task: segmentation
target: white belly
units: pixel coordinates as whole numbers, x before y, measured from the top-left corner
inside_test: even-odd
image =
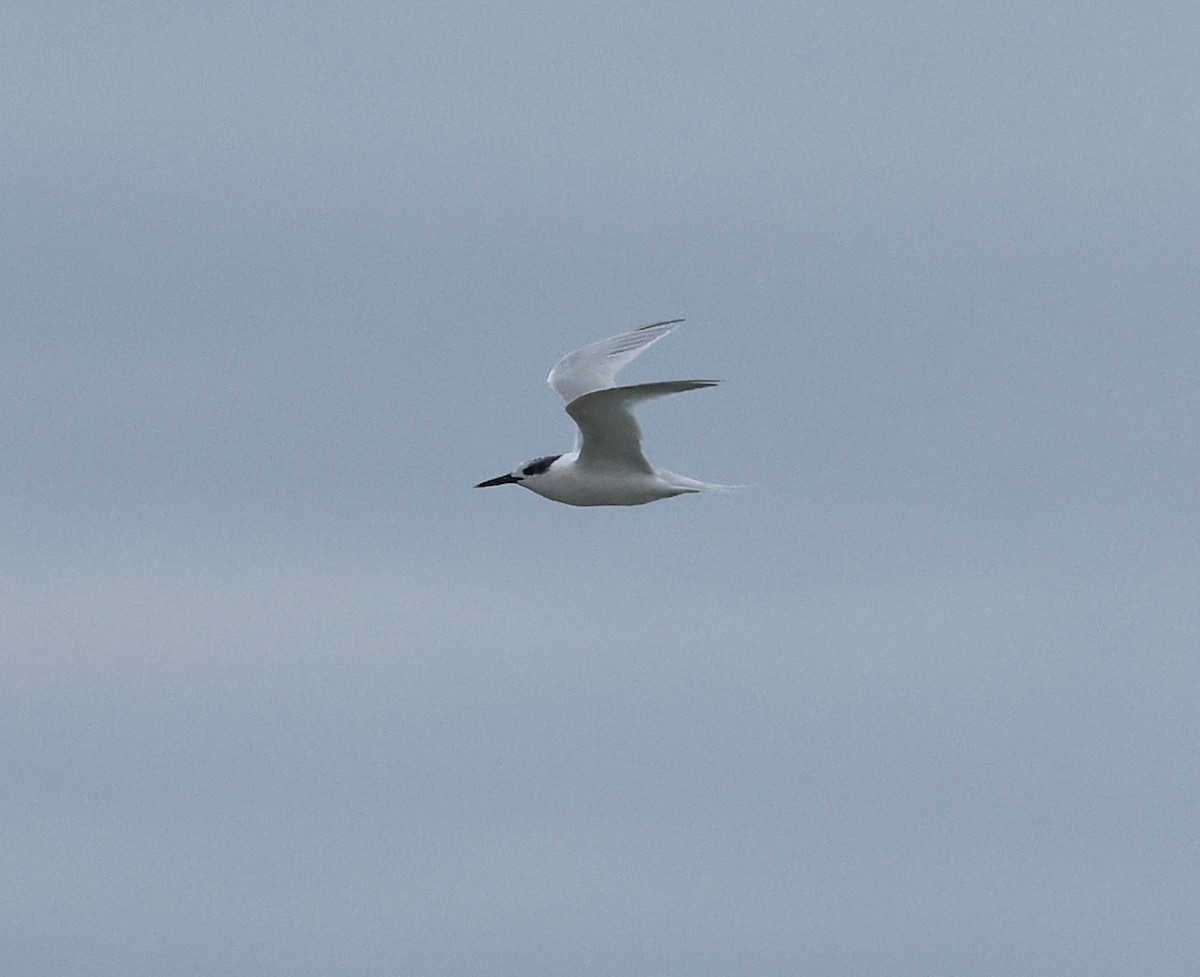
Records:
[[[611,474],[580,471],[572,466],[559,471],[552,469],[542,476],[525,480],[522,484],[539,495],[557,502],[578,506],[590,506],[639,505],[693,491],[672,486],[654,473],[631,473]]]

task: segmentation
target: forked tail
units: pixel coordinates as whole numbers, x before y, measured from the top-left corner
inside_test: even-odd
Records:
[[[695,493],[702,492],[712,492],[727,493],[735,490],[751,487],[747,485],[729,485],[705,482],[675,473],[659,469],[659,474],[672,486],[679,489],[683,492]]]

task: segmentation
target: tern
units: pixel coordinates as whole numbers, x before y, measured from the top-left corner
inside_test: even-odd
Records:
[[[715,386],[716,380],[674,380],[623,386],[614,384],[617,372],[674,329],[683,319],[654,322],[591,344],[564,356],[549,373],[547,383],[565,401],[565,409],[577,426],[575,449],[571,453],[543,456],[523,464],[507,474],[481,482],[476,489],[516,483],[549,500],[576,506],[634,506],[680,495],[726,489],[731,487],[706,483],[653,466],[642,451],[642,431],[633,411],[637,404],[671,394]]]

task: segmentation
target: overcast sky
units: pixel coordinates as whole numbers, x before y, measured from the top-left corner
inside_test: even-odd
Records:
[[[39,3],[11,3],[0,18],[2,92],[0,591],[0,970],[24,977],[574,975],[1188,975],[1200,967],[1200,535],[1196,522],[1200,469],[1200,16],[1185,2],[460,3]],[[622,375],[629,382],[717,375],[724,385],[645,407],[649,457],[692,477],[753,487],[626,509],[571,509],[517,488],[471,489],[525,459],[570,449],[573,428],[543,378],[562,353],[640,323],[684,315],[688,321]]]

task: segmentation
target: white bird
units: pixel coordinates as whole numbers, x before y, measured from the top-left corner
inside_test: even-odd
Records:
[[[730,488],[692,479],[651,465],[642,451],[642,431],[632,410],[639,403],[671,394],[717,385],[716,380],[682,380],[615,386],[617,372],[668,333],[683,319],[651,323],[587,346],[563,357],[552,369],[546,382],[560,395],[578,428],[574,452],[545,456],[525,463],[508,474],[479,483],[476,488],[516,483],[550,500],[577,506],[638,505],[683,494]]]

